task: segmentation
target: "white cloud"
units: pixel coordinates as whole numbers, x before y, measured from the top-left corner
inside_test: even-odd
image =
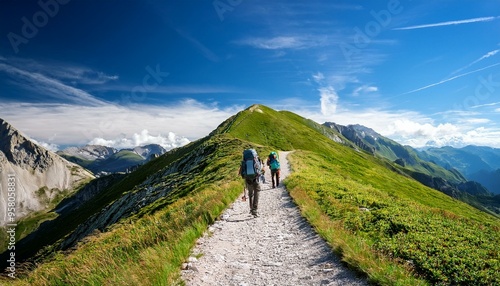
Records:
[[[100,105],[105,103],[85,91],[65,84],[57,79],[48,77],[38,72],[32,72],[2,63],[0,63],[0,70],[9,74],[16,78],[19,83],[19,85],[28,90],[31,90],[62,101],[87,105]]]
[[[371,93],[376,92],[378,91],[378,87],[374,86],[363,85],[355,89],[353,93],[354,96],[358,96],[361,94]]]
[[[84,66],[67,63],[57,62],[40,62],[28,59],[18,58],[0,58],[1,61],[7,66],[21,70],[27,73],[37,74],[41,74],[48,78],[56,79],[57,81],[74,84],[99,85],[112,81],[119,80],[119,75],[109,75],[104,72],[92,69]]]
[[[168,132],[168,136],[164,136],[161,134],[156,135],[158,136],[151,135],[148,130],[144,129],[139,133],[134,133],[131,138],[124,138],[124,137],[112,139],[95,138],[89,142],[89,144],[96,145],[100,145],[117,148],[115,149],[132,148],[138,146],[142,146],[150,144],[157,144],[163,147],[168,150],[188,144],[191,141],[186,138],[179,136],[172,132]]]
[[[243,40],[239,41],[238,43],[251,46],[255,48],[272,50],[277,49],[287,49],[300,48],[304,46],[303,42],[300,38],[296,37],[288,36],[278,36],[280,37],[268,38],[250,38]]]
[[[34,139],[30,138],[30,140],[34,142],[36,144],[43,147],[48,150],[55,152],[59,150],[59,145],[52,143],[48,143],[40,141],[38,141]]]
[[[333,87],[329,86],[328,87],[324,87],[319,89],[320,95],[321,113],[324,115],[330,115],[335,114],[337,107],[338,100],[338,96]]]
[[[472,124],[483,124],[490,123],[491,121],[490,119],[484,118],[469,118],[471,119],[467,119],[466,118],[465,123]]]
[[[400,119],[387,126],[389,127],[382,134],[395,139],[402,144],[406,144],[417,147],[425,146],[430,142],[448,142],[460,135],[460,129],[456,125],[449,123],[440,124],[434,125],[430,123],[421,123],[408,119]]]
[[[315,36],[307,35],[301,36],[279,36],[267,38],[261,37],[249,37],[235,42],[236,44],[248,46],[259,49],[270,50],[289,49],[293,49],[295,50],[327,45],[328,43],[328,37],[320,35]]]
[[[375,108],[348,109],[334,101],[335,105],[327,100],[334,91],[333,89],[322,89],[320,93],[321,108],[309,106],[305,104],[288,107],[290,111],[295,112],[306,118],[312,119],[318,123],[333,122],[344,125],[359,124],[372,128],[377,132],[402,144],[414,147],[435,146],[447,146],[462,147],[468,145],[479,145],[500,148],[500,128],[491,126],[491,120],[476,117],[477,113],[452,112],[436,114],[431,118],[420,113],[406,110],[388,110],[381,108]],[[496,110],[500,113],[500,107]]]
[[[0,103],[1,117],[30,137],[41,141],[59,145],[84,145],[98,137],[107,140],[115,140],[119,138],[128,138],[129,142],[147,142],[142,140],[146,137],[150,141],[159,140],[171,132],[180,138],[186,138],[190,140],[194,140],[205,136],[226,119],[242,109],[242,106],[233,106],[225,108],[220,108],[215,105],[208,105],[192,100],[187,100],[167,106],[142,105],[138,104],[127,106],[116,106],[111,104],[96,106],[84,106],[61,104]],[[147,136],[140,137],[144,129],[148,130]],[[159,137],[150,134],[163,134]]]
[[[313,78],[316,83],[321,83],[325,78],[323,74],[324,73],[319,72],[318,73],[313,75]]]

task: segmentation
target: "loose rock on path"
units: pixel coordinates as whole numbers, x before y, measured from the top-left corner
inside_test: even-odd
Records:
[[[368,285],[365,279],[360,278],[354,273],[344,266],[323,239],[318,236],[305,219],[301,216],[297,207],[282,184],[272,189],[270,171],[266,165],[266,182],[261,184],[262,189],[259,200],[259,217],[255,218],[249,214],[248,200],[242,202],[241,197],[230,206],[222,215],[222,219],[214,223],[198,241],[192,252],[189,262],[183,266],[187,269],[182,271],[182,277],[187,285],[236,285],[240,286],[265,285]],[[290,172],[287,160],[288,152],[280,152],[279,156],[281,164],[281,180],[285,179]]]

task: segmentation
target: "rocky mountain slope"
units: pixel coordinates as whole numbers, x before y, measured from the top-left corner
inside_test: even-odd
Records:
[[[6,215],[7,199],[7,176],[15,177],[16,221],[17,221],[28,215],[38,211],[46,210],[54,204],[83,184],[87,183],[94,176],[78,165],[70,162],[51,152],[37,145],[28,139],[12,126],[4,120],[0,119],[0,168],[1,172],[0,199],[0,213],[2,217],[0,220],[0,226],[4,226],[7,221]]]

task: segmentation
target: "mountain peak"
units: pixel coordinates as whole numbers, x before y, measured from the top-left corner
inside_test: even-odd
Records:
[[[16,177],[16,183],[18,203],[17,214],[18,219],[35,211],[43,210],[49,208],[51,202],[59,197],[61,193],[66,193],[73,190],[78,185],[93,177],[90,173],[79,166],[69,162],[55,154],[36,144],[23,135],[15,128],[3,119],[0,119],[0,169]],[[0,209],[6,209],[6,201],[0,199]],[[7,198],[6,189],[0,188],[1,196]],[[0,226],[6,222],[6,220],[1,220]]]
[[[54,162],[52,156],[49,151],[37,145],[23,135],[9,123],[2,119],[0,119],[0,151],[9,162],[23,168],[30,168],[34,170],[43,171]]]

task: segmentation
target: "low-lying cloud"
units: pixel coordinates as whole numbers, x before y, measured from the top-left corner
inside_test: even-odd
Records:
[[[187,100],[167,106],[139,105],[119,106],[110,104],[97,106],[85,106],[62,104],[0,103],[1,117],[29,137],[53,147],[62,146],[81,146],[93,142],[105,142],[119,146],[142,145],[152,143],[168,146],[175,147],[186,142],[195,140],[207,135],[222,122],[242,109],[242,106],[234,106],[223,108],[213,105],[207,105],[194,100]]]
[[[172,132],[168,132],[166,136],[159,134],[155,136],[150,134],[148,130],[144,129],[139,133],[134,133],[131,138],[124,137],[111,139],[99,138],[95,138],[88,143],[91,145],[100,145],[104,146],[113,147],[117,149],[132,148],[138,146],[142,146],[152,144],[157,144],[168,150],[186,145],[186,144],[190,143],[190,140],[184,137],[179,136]]]

